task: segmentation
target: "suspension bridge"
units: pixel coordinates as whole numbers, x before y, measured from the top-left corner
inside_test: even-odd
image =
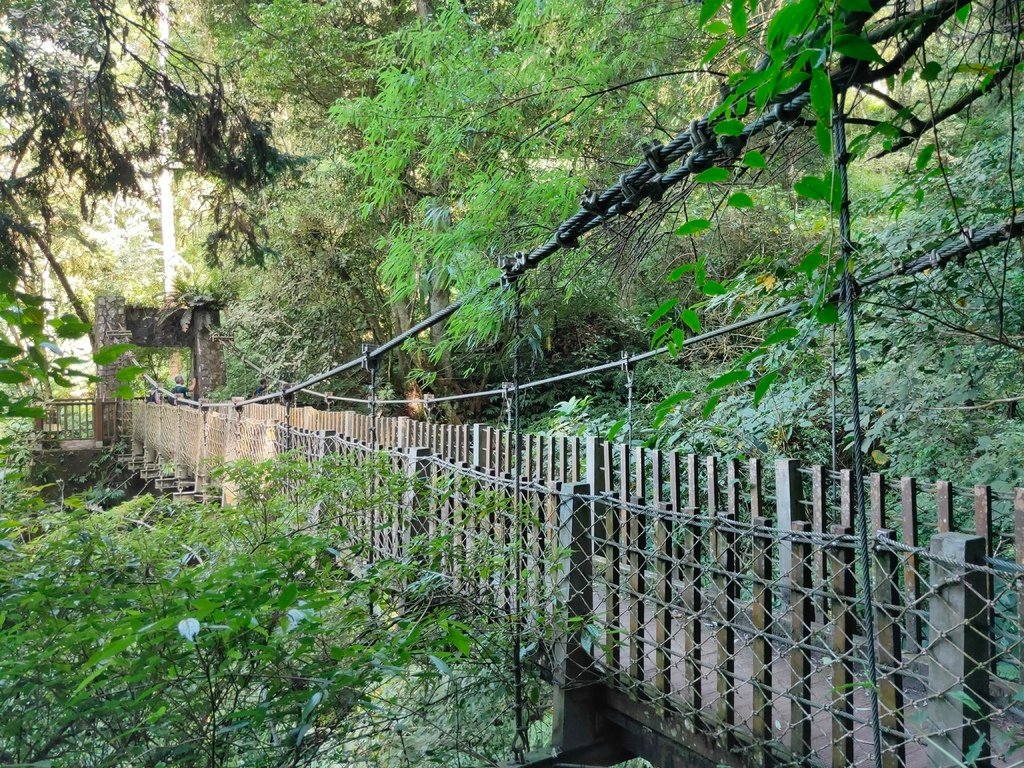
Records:
[[[435,565],[462,595],[532,619],[545,643],[534,654],[555,687],[556,712],[551,751],[524,759],[528,765],[610,765],[638,755],[657,765],[858,765],[874,763],[870,697],[877,693],[883,766],[1024,765],[1024,641],[1024,488],[1011,494],[872,474],[867,479],[875,637],[866,637],[854,521],[854,474],[779,458],[772,466],[648,449],[600,439],[522,434],[481,424],[453,425],[363,413],[268,404],[204,408],[136,401],[109,405],[127,465],[168,493],[231,502],[236,491],[211,472],[221,462],[262,461],[292,451],[314,465],[340,456],[362,461],[379,455],[398,473],[423,480],[393,508],[363,511],[368,559],[402,556],[416,531],[450,541],[450,551]],[[473,514],[481,493],[517,500],[503,516]],[[867,646],[877,653],[877,687],[867,685]],[[493,548],[520,530],[523,550]],[[484,571],[474,558],[486,551],[491,565]],[[526,580],[521,591],[510,589],[518,577]]]
[[[659,766],[871,765],[880,768],[1024,765],[1024,488],[1009,493],[865,473],[860,418],[853,417],[852,470],[835,471],[779,457],[769,467],[588,438],[524,434],[518,421],[522,391],[643,361],[759,324],[834,303],[843,309],[852,411],[859,416],[855,310],[859,296],[1021,236],[1024,214],[959,231],[939,246],[867,275],[853,275],[844,98],[847,89],[882,78],[885,71],[842,56],[827,78],[835,97],[831,122],[838,222],[838,288],[813,300],[796,301],[662,347],[540,381],[521,382],[518,343],[514,344],[512,380],[499,389],[442,397],[435,401],[502,396],[509,406],[509,428],[429,423],[379,412],[414,401],[377,399],[376,374],[386,354],[457,313],[472,293],[349,361],[240,403],[204,403],[177,397],[177,405],[114,402],[54,403],[40,428],[49,438],[120,442],[126,463],[157,488],[184,497],[232,503],[236,490],[212,471],[220,463],[296,454],[315,467],[339,460],[382,461],[415,484],[398,501],[366,510],[359,524],[369,558],[404,557],[422,532],[448,543],[435,567],[459,593],[503,610],[538,641],[531,654],[555,687],[551,748],[527,755],[522,707],[517,705],[517,766],[611,765],[638,755]],[[501,282],[481,287],[512,295],[512,338],[520,339],[520,278],[557,252],[577,246],[582,236],[711,168],[735,165],[747,144],[772,128],[797,122],[811,98],[809,81],[798,81],[737,130],[715,133],[721,115],[693,121],[668,142],[645,146],[643,160],[603,191],[590,193],[543,245],[503,260]],[[913,34],[900,50],[905,62],[962,3],[938,0],[912,18],[927,34]],[[314,390],[319,383],[359,370],[370,374],[368,398],[339,398]],[[859,11],[841,13],[849,37],[886,3],[868,0]],[[297,407],[299,394],[362,407],[365,413]],[[875,45],[895,41],[904,25],[879,23],[869,31]],[[482,495],[506,499],[505,513],[477,515]],[[489,552],[486,570],[474,558]]]

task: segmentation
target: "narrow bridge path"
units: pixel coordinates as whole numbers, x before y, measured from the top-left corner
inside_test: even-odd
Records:
[[[132,402],[105,420],[123,441],[131,466],[169,492],[232,502],[233,488],[215,485],[209,469],[222,461],[266,459],[293,450],[315,463],[332,454],[384,457],[399,471],[424,481],[404,511],[366,523],[377,556],[402,556],[409,524],[453,542],[439,565],[460,591],[523,614],[538,639],[537,658],[556,682],[554,748],[561,758],[537,757],[537,767],[571,759],[606,765],[639,754],[658,765],[689,764],[848,766],[874,764],[869,711],[872,690],[878,691],[884,768],[985,764],[998,768],[1024,765],[1023,673],[1024,669],[1024,489],[1004,497],[983,485],[963,493],[949,483],[871,476],[872,572],[879,679],[872,685],[866,674],[862,595],[852,530],[852,476],[780,458],[767,473],[758,459],[745,464],[610,443],[599,439],[525,435],[518,463],[510,433],[483,425],[450,425],[274,405],[215,410]],[[483,494],[516,495],[515,517],[473,512]],[[521,531],[521,547],[496,564],[494,546],[507,545]],[[516,558],[525,557],[526,589],[514,591]],[[474,557],[491,556],[485,577]]]

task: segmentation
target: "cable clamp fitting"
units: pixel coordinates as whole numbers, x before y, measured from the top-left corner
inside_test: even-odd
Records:
[[[512,397],[517,387],[516,383],[505,381],[501,386],[503,400],[507,401],[512,399]]]
[[[626,384],[628,388],[632,388],[634,379],[634,370],[631,366],[631,357],[628,351],[623,351],[621,355],[621,363],[623,372],[626,378]]]
[[[668,169],[668,165],[661,157],[662,145],[656,142],[652,142],[644,145],[642,149],[645,161],[647,165],[654,173],[659,175],[664,173]]]
[[[738,157],[746,145],[748,140],[747,135],[742,134],[735,136],[723,136],[720,140],[719,145],[726,157],[730,159]]]
[[[850,302],[856,300],[861,295],[862,290],[852,273],[847,271],[843,275],[842,279],[843,283],[843,293],[846,302]]]
[[[690,122],[689,132],[691,143],[691,152],[704,150],[715,145],[716,141],[714,134],[709,131],[707,121],[703,119],[699,120],[695,119]]]
[[[589,189],[585,190],[580,202],[580,207],[589,213],[599,215],[603,213],[600,203],[600,196],[598,192]]]
[[[663,180],[662,174],[656,176],[646,185],[645,190],[652,202],[656,203],[660,202],[667,187]]]
[[[559,230],[557,230],[554,237],[555,242],[563,249],[575,249],[579,244],[577,236],[566,234]]]
[[[620,175],[619,179],[619,183],[623,196],[623,202],[634,207],[639,201],[641,194],[641,190],[637,188],[629,178],[629,174],[625,173]]]
[[[794,99],[777,102],[773,107],[771,113],[776,120],[782,123],[790,122],[796,119],[800,115],[803,110],[803,105],[799,103]]]
[[[501,283],[503,287],[507,288],[514,284],[526,269],[526,253],[522,251],[518,251],[513,254],[500,257],[498,266],[502,273]]]
[[[368,371],[375,371],[378,367],[379,363],[379,359],[372,354],[377,349],[377,345],[367,342],[361,344],[362,362],[362,369]]]

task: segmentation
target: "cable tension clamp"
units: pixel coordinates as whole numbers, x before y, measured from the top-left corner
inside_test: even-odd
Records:
[[[365,342],[361,344],[362,366],[363,370],[374,371],[378,368],[379,360],[373,353],[379,347],[375,344],[370,342]]]
[[[522,275],[526,268],[526,253],[522,251],[518,251],[513,254],[500,257],[498,265],[502,273],[502,286],[506,288],[511,286]]]

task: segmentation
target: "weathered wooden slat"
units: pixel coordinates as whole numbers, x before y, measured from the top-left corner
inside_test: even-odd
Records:
[[[1015,559],[1018,566],[1024,567],[1024,488],[1016,488],[1014,494],[1013,510],[1014,526]],[[1024,627],[1024,599],[1019,598],[1017,607],[1018,613],[1018,627]],[[1020,642],[1017,647],[1019,664],[1024,668],[1024,642]]]
[[[671,505],[662,503],[656,505],[656,517],[654,525],[655,577],[656,608],[655,615],[655,671],[654,684],[657,691],[666,696],[672,692],[671,670],[673,665],[671,652],[672,632],[672,617],[671,606],[673,594],[671,581],[674,567],[674,557],[672,533]]]
[[[834,541],[829,550],[831,581],[833,596],[830,607],[832,664],[832,738],[831,765],[835,768],[848,768],[854,762],[854,673],[851,655],[857,624],[855,617],[856,603],[856,584],[853,547],[850,540],[854,529],[841,525],[832,525],[831,530]]]
[[[646,514],[637,508],[646,506],[646,500],[638,496],[631,496],[630,501],[631,508],[626,509],[628,525],[629,588],[630,594],[629,619],[629,675],[636,680],[645,680],[644,653],[645,649],[646,605]]]
[[[717,474],[710,459],[708,465],[709,510],[716,509],[714,516],[722,523],[716,526],[716,610],[718,621],[716,632],[717,657],[716,674],[718,697],[718,725],[723,731],[723,742],[727,747],[735,742],[736,710],[736,605],[738,598],[738,573],[739,563],[737,548],[738,539],[735,528],[738,522],[738,464],[734,459],[727,462],[726,508],[721,511],[712,506],[714,498],[709,490],[717,484]]]
[[[975,531],[985,542],[985,557],[994,557],[995,541],[992,524],[992,494],[991,487],[987,485],[976,485],[974,489],[974,517]],[[989,627],[996,627],[996,606],[994,600],[988,605],[989,617]],[[995,586],[993,574],[986,574],[987,586],[987,592],[990,596],[995,594]],[[998,659],[998,654],[993,654],[991,665],[993,673],[995,673]]]
[[[774,540],[768,519],[759,515],[752,517],[751,523],[753,532],[752,557],[754,582],[751,599],[751,615],[754,632],[753,646],[752,717],[752,734],[757,744],[766,745],[773,739],[772,690],[772,646],[769,636],[774,631],[772,617],[773,596],[771,586],[774,580],[773,561]],[[768,754],[763,747],[759,762],[763,765],[771,764]],[[759,476],[759,467],[755,467],[751,460],[751,477]],[[752,495],[760,495],[760,486],[752,484]]]
[[[883,746],[882,768],[903,768],[906,764],[906,745],[902,736],[904,712],[903,676],[900,671],[902,664],[902,631],[900,621],[900,592],[898,583],[899,561],[896,552],[885,547],[884,542],[876,550],[874,565],[875,622],[877,657],[880,670],[878,685],[878,695]],[[895,539],[894,531],[881,528],[878,532],[879,541]]]
[[[686,670],[684,691],[683,695],[693,713],[699,713],[703,707],[701,651],[703,637],[700,617],[703,606],[703,593],[701,588],[704,541],[702,526],[697,518],[699,492],[698,457],[690,453],[687,457],[689,505],[684,514],[685,520],[683,587],[685,611],[683,629],[683,646],[685,657],[684,665]]]
[[[845,469],[840,471],[840,525],[847,527],[853,527],[853,505],[854,501],[853,478],[851,470]]]
[[[824,467],[820,465],[814,465],[811,469],[811,496],[812,512],[811,519],[812,531],[819,536],[827,530],[828,524],[826,511],[827,485],[827,479]],[[826,583],[827,561],[822,547],[814,547],[814,578],[817,583],[822,584]],[[828,597],[824,590],[816,602],[819,617],[824,620],[828,610]]]
[[[605,564],[604,577],[606,593],[605,598],[605,643],[604,652],[607,666],[614,671],[621,668],[621,641],[619,635],[621,604],[621,574],[620,563],[622,532],[620,522],[620,511],[612,504],[607,504],[604,511],[605,527],[605,537],[604,554]],[[606,470],[605,491],[612,491],[614,486],[610,476],[613,470],[610,460]]]
[[[915,550],[918,546],[918,535],[919,525],[917,503],[917,483],[913,477],[902,477],[901,482],[902,535],[904,544],[911,549],[904,554],[904,602],[908,609],[906,615],[905,625],[907,629],[907,639],[913,652],[922,648],[922,626],[918,615],[921,587],[918,575],[918,558]]]
[[[947,481],[937,481],[935,489],[937,513],[937,532],[942,533],[950,532],[955,529],[953,510],[953,497],[951,484]]]
[[[886,488],[883,475],[877,472],[870,475],[870,499],[873,533],[884,529],[888,529],[886,509]]]
[[[813,608],[811,572],[812,554],[808,536],[810,524],[804,521],[795,521],[790,525],[793,532],[790,603],[792,646],[790,652],[791,681],[789,691],[791,705],[790,722],[790,749],[795,757],[805,757],[812,752],[812,712],[809,704],[812,696],[811,673],[811,660],[808,648],[812,634]]]

